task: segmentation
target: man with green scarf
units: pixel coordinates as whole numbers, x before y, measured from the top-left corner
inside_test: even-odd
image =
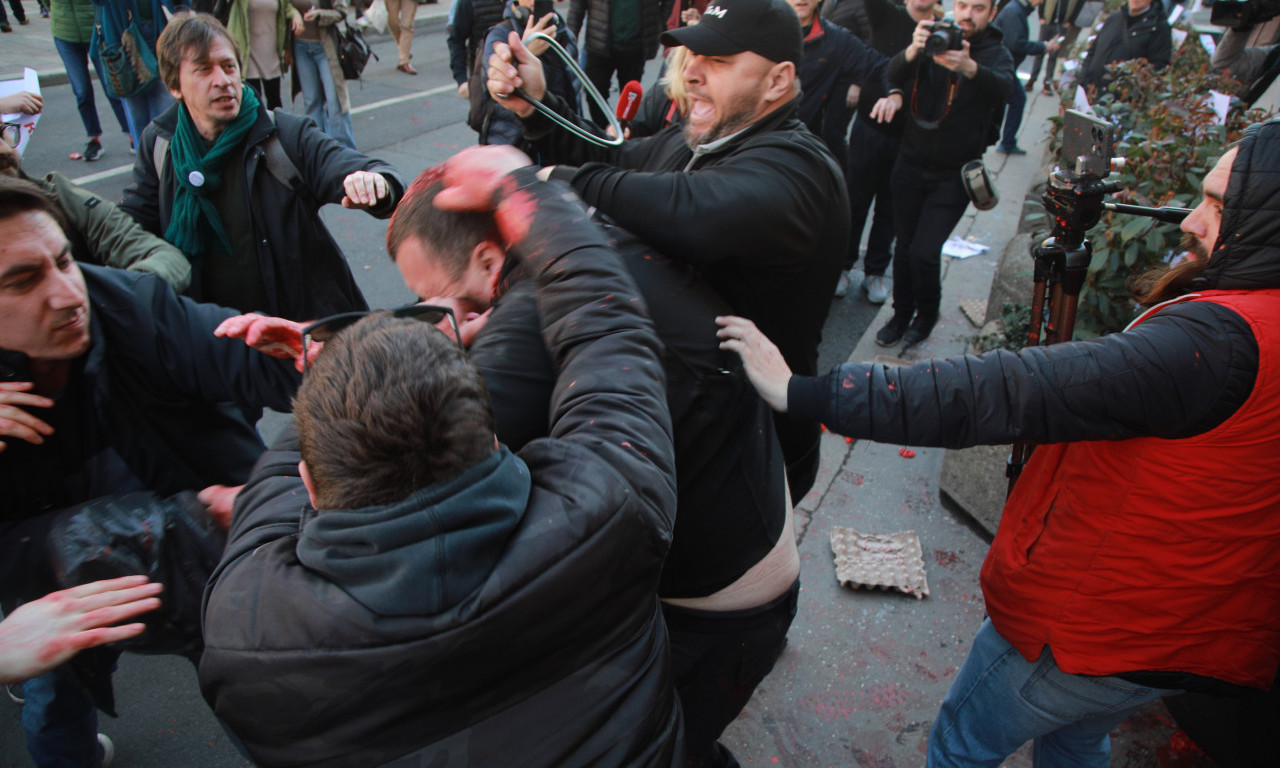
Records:
[[[280,111],[268,113],[241,79],[241,51],[224,27],[211,15],[186,12],[173,16],[156,46],[161,77],[177,103],[145,129],[135,163],[133,184],[125,191],[122,207],[147,229],[180,247],[193,261],[190,295],[198,300],[300,320],[368,307],[338,246],[319,218],[318,207],[329,202],[364,209],[381,218],[391,215],[405,187],[394,167],[337,144],[308,118]]]

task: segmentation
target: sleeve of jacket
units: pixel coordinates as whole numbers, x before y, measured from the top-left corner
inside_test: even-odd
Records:
[[[880,79],[883,85],[888,85],[885,76],[887,71],[888,59],[856,36],[840,27],[836,27],[832,30],[839,41],[842,57],[840,81],[845,83],[852,82],[861,86],[874,79]],[[832,94],[831,98],[839,98],[844,94]]]
[[[132,172],[132,182],[124,191],[119,207],[139,224],[145,230],[157,236],[164,236],[160,224],[160,195],[159,191],[160,173],[154,164],[154,152],[157,135],[157,127],[152,123],[144,129],[140,138],[140,145],[137,149]]]
[[[576,37],[581,36],[581,28],[588,11],[588,4],[591,0],[570,0],[570,7],[567,21],[569,30]]]
[[[191,279],[191,265],[186,256],[177,248],[161,238],[147,232],[119,207],[74,184],[59,172],[53,172],[46,177],[46,182],[52,186],[72,226],[82,234],[92,252],[94,263],[115,268],[154,273],[166,281],[179,293],[187,289]]]
[[[905,49],[895,55],[889,62],[887,67],[886,78],[891,89],[897,89],[905,92],[909,89],[924,56],[919,56],[913,61],[906,60]]]
[[[618,224],[666,255],[696,266],[711,265],[729,258],[774,258],[759,248],[759,221],[771,221],[786,231],[775,234],[787,242],[812,242],[814,232],[820,231],[830,202],[820,179],[829,175],[817,156],[776,146],[765,150],[742,152],[731,160],[690,172],[646,172],[623,169],[596,162],[576,170],[572,183],[586,203],[597,206]],[[781,221],[776,213],[780,210],[794,212]]]
[[[1215,72],[1227,70],[1238,80],[1247,85],[1256,79],[1261,73],[1261,69],[1269,51],[1268,47],[1253,47],[1247,46],[1249,34],[1232,29],[1227,29],[1215,49],[1211,62],[1212,67]]]
[[[380,204],[367,211],[377,218],[386,218],[391,215],[402,196],[406,185],[398,171],[388,163],[370,157],[343,145],[320,130],[313,120],[276,110],[276,122],[281,143],[286,153],[296,164],[299,172],[320,204],[339,204],[345,195],[343,184],[346,177],[357,171],[368,171],[380,174],[388,181],[389,193]]]
[[[290,412],[292,396],[300,382],[300,375],[290,361],[273,358],[255,351],[239,340],[215,337],[212,332],[224,319],[236,315],[236,311],[211,304],[202,304],[176,295],[166,283],[151,275],[138,277],[135,289],[135,315],[133,325],[151,343],[150,358],[156,360],[174,388],[195,400],[212,403],[229,402],[252,407],[268,407],[281,412]]]
[[[473,20],[472,0],[456,0],[451,10],[447,36],[450,69],[454,80],[459,86],[469,81],[470,69],[467,59],[467,42],[470,37],[477,36],[477,32],[472,30]],[[485,31],[479,31],[480,35]]]
[[[822,378],[793,377],[788,389],[788,410],[794,417],[818,420],[840,434],[878,441],[953,448],[1026,440],[1043,443],[1150,436],[1176,438],[1200,434],[1220,424],[1243,404],[1252,390],[1258,362],[1258,346],[1247,323],[1236,313],[1210,302],[1184,302],[1161,311],[1132,330],[1093,340],[929,361],[898,369],[872,364],[844,364]]]
[[[618,471],[662,521],[667,536],[675,515],[674,453],[659,342],[635,283],[622,265],[603,231],[590,222],[578,199],[557,183],[537,182],[532,166],[513,174],[520,187],[515,193],[537,209],[525,238],[511,246],[513,253],[527,264],[538,285],[537,303],[545,345],[559,373],[550,406],[550,437],[582,445]]]
[[[978,62],[977,71],[972,79],[972,83],[984,96],[989,103],[1002,106],[1006,103],[1010,90],[1014,85],[1015,77],[1012,55],[1006,46],[991,46],[991,55],[987,61]]]

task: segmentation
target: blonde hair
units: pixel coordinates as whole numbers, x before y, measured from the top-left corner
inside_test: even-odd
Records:
[[[687,114],[690,105],[684,78],[684,72],[688,58],[689,52],[685,46],[675,46],[667,52],[667,68],[659,83],[664,89],[667,95],[676,106],[677,111],[681,115]]]

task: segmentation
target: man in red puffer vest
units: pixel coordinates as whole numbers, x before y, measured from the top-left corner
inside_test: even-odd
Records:
[[[1182,224],[1189,259],[1151,281],[1142,303],[1152,308],[1123,332],[1092,340],[924,362],[897,370],[874,364],[843,364],[824,377],[791,376],[774,349],[746,320],[722,319],[723,346],[743,354],[746,370],[766,400],[795,419],[817,419],[837,433],[899,444],[954,447],[1028,440],[1039,444],[1005,508],[998,531],[981,573],[989,619],[983,623],[932,727],[928,766],[994,766],[1031,739],[1039,768],[1109,766],[1109,731],[1140,705],[1181,690],[1228,694],[1270,688],[1280,664],[1280,120],[1253,126],[1203,180],[1204,199]]]

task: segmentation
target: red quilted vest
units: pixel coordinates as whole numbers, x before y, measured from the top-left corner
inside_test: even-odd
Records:
[[[1195,437],[1175,440],[1147,438],[1038,446],[1010,498],[980,577],[994,627],[1030,662],[1049,644],[1060,669],[1070,673],[1101,675],[1147,670],[1187,672],[1260,688],[1270,687],[1280,661],[1280,291],[1206,291],[1190,299],[1214,301],[1246,318],[1259,345],[1259,367],[1253,391],[1242,407],[1217,428]]]

